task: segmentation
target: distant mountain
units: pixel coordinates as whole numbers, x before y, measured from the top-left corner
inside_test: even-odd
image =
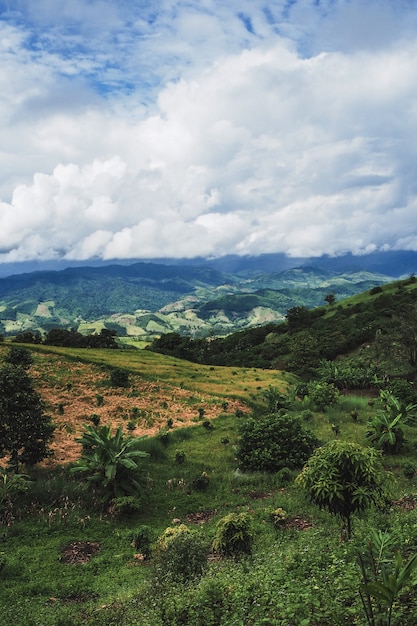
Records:
[[[404,277],[417,272],[417,251],[403,251],[374,252],[362,255],[354,255],[350,253],[336,257],[327,255],[316,257],[289,257],[282,253],[274,253],[258,255],[227,255],[216,258],[197,257],[189,259],[161,258],[145,259],[141,258],[133,259],[118,259],[108,260],[92,259],[87,261],[65,260],[31,261],[8,263],[0,263],[0,277],[4,277],[24,273],[31,273],[37,271],[60,271],[69,267],[103,267],[111,265],[122,265],[126,266],[138,263],[155,264],[169,266],[205,266],[223,273],[237,274],[241,276],[256,273],[267,274],[281,272],[285,270],[302,266],[320,267],[336,273],[355,272],[364,270],[397,278]]]
[[[114,330],[121,336],[148,339],[161,334],[173,331],[192,336],[225,335],[234,331],[282,320],[289,308],[296,306],[314,307],[323,304],[325,295],[333,292],[338,300],[390,281],[394,277],[362,270],[337,273],[329,267],[307,264],[272,272],[260,271],[262,266],[276,265],[269,259],[235,259],[237,272],[219,271],[220,261],[198,266],[189,262],[179,265],[145,262],[96,266],[69,267],[58,271],[46,270],[26,273],[0,278],[0,320],[4,334],[14,334],[23,330],[39,330],[43,333],[53,327],[75,328],[81,332],[90,333],[103,328]],[[230,257],[222,266],[230,269],[233,264]]]

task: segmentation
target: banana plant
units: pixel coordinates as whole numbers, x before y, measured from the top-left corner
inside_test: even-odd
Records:
[[[405,424],[413,421],[417,409],[417,405],[412,404],[402,407],[400,400],[387,390],[380,391],[380,398],[383,403],[383,409],[378,411],[368,422],[368,426],[367,439],[372,443],[385,452],[394,454],[399,452],[404,442],[404,432],[402,426]]]
[[[143,438],[125,437],[121,425],[113,435],[110,427],[106,425],[102,426],[85,425],[83,435],[75,441],[82,444],[82,453],[81,457],[71,471],[80,472],[87,474],[87,485],[103,491],[102,502],[108,502],[115,498],[130,495],[139,495],[142,485],[138,460],[149,455],[138,448]]]

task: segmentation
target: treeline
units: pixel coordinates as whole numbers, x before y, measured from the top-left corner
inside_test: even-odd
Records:
[[[335,303],[313,309],[301,305],[288,310],[284,322],[238,332],[223,338],[194,339],[171,333],[162,336],[149,346],[150,350],[204,364],[285,369],[306,377],[312,374],[323,360],[332,360],[377,339],[382,347],[385,339],[395,340],[396,347],[405,351],[404,357],[412,368],[417,355],[413,356],[413,350],[416,346],[410,346],[411,328],[415,328],[417,338],[417,280],[413,277],[382,287],[375,287],[363,295],[363,299],[355,303]]]
[[[115,349],[119,347],[115,339],[116,332],[108,329],[102,329],[99,334],[83,335],[74,329],[68,330],[60,328],[52,328],[43,339],[39,331],[24,331],[19,333],[13,338],[12,342],[16,343],[37,344],[51,345],[63,347],[84,348],[106,348]]]

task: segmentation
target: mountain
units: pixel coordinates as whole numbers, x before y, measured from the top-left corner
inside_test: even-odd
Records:
[[[178,265],[142,261],[130,264],[114,264],[95,266],[68,267],[60,270],[42,270],[0,278],[0,319],[3,333],[11,335],[24,330],[37,330],[44,332],[54,327],[74,328],[86,334],[105,328],[116,331],[119,336],[148,340],[158,335],[172,331],[191,336],[225,335],[234,331],[282,320],[289,309],[295,306],[315,307],[323,303],[326,294],[334,293],[337,300],[391,281],[393,276],[374,273],[361,268],[350,271],[337,272],[328,265],[320,266],[309,263],[272,272],[260,269],[288,263],[281,255],[265,255],[264,258],[212,260],[197,266],[188,261]],[[234,265],[235,272],[220,271],[219,266],[231,270]]]

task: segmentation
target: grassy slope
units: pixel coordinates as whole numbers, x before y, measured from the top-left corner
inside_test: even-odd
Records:
[[[354,539],[347,546],[339,543],[337,520],[311,506],[291,484],[282,486],[275,476],[236,474],[235,446],[238,440],[239,417],[227,412],[216,419],[214,431],[207,432],[198,422],[194,427],[172,431],[166,446],[151,438],[145,445],[152,454],[145,465],[153,484],[140,512],[129,519],[119,520],[94,514],[79,500],[78,483],[63,478],[59,471],[40,471],[27,501],[38,501],[30,508],[31,514],[16,520],[2,549],[7,554],[8,564],[1,574],[0,598],[6,623],[61,626],[81,623],[108,626],[161,626],[165,624],[248,624],[332,626],[365,624],[357,592],[359,580],[355,562],[357,549],[365,544],[371,527],[396,529],[403,544],[414,550],[417,546],[417,510],[412,505],[406,510],[394,504],[388,512],[373,511],[354,522]],[[162,588],[153,605],[145,600],[155,592],[155,583],[147,587],[153,569],[140,564],[130,543],[131,530],[142,524],[150,525],[156,538],[176,518],[192,526],[191,515],[210,511],[206,523],[197,526],[209,540],[214,536],[216,520],[232,511],[249,511],[254,520],[256,535],[255,553],[250,563],[213,563],[207,577],[198,586]],[[106,373],[108,367],[125,367],[141,380],[168,385],[174,395],[176,389],[185,388],[195,395],[199,392],[223,399],[239,398],[250,403],[259,402],[259,392],[270,384],[284,388],[291,377],[275,371],[249,368],[203,366],[144,351],[84,351],[36,346],[37,355],[52,360],[58,357],[69,363],[91,364]],[[339,426],[341,438],[365,444],[366,421],[372,411],[364,397],[350,396],[326,412],[316,412],[309,425],[323,442],[334,438],[332,423]],[[393,501],[417,492],[417,478],[405,479],[400,468],[405,461],[417,466],[417,436],[414,427],[408,427],[406,433],[408,444],[402,456],[384,458],[385,469],[392,472]],[[60,562],[61,549],[71,541],[95,541],[101,544],[101,552],[86,565],[69,566]],[[167,480],[181,477],[187,485],[203,470],[210,475],[210,489],[203,494],[192,489],[168,489]],[[417,621],[416,599],[410,592],[396,609],[403,626],[413,626]],[[295,526],[275,534],[270,524],[269,511],[282,506]],[[192,618],[192,605],[207,603],[205,623]],[[363,294],[338,305],[347,308],[372,300],[375,296]],[[175,464],[175,453],[179,448],[187,454],[184,466]],[[218,621],[207,621],[215,605],[221,608]],[[397,294],[398,285],[384,288],[384,293]],[[352,422],[351,410],[359,411],[359,423]],[[325,315],[330,318],[336,315],[336,308],[329,307]],[[182,610],[188,616],[185,622],[178,621]]]

